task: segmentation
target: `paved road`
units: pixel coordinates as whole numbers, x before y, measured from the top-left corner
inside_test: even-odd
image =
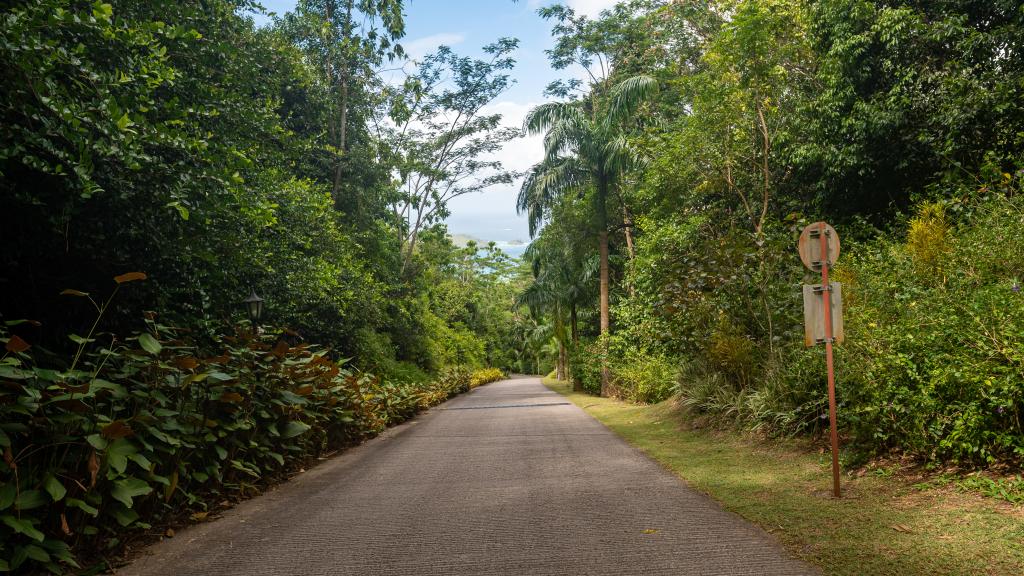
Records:
[[[531,378],[502,381],[477,389],[322,464],[276,490],[235,507],[217,521],[193,527],[154,547],[117,574],[130,575],[517,575],[702,575],[816,574],[814,570],[788,556],[770,536],[692,490],[654,462],[632,448],[577,407]]]

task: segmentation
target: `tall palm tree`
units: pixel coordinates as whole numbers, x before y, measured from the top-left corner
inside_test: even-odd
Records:
[[[561,380],[571,379],[568,368],[568,350],[571,340],[574,344],[577,338],[576,319],[577,307],[587,294],[587,285],[596,275],[596,270],[590,273],[574,253],[573,238],[565,237],[564,232],[548,228],[530,244],[522,257],[531,264],[534,281],[517,296],[517,304],[527,306],[534,317],[550,316],[554,325],[553,335],[557,345],[556,356],[557,377]]]
[[[523,124],[529,134],[544,134],[545,158],[531,169],[523,183],[517,201],[518,212],[527,212],[531,237],[535,235],[546,216],[559,201],[571,195],[582,196],[591,191],[593,223],[598,235],[600,266],[600,331],[604,340],[610,329],[608,251],[608,199],[617,192],[624,175],[639,165],[639,160],[629,145],[623,128],[639,107],[657,88],[656,80],[648,76],[635,76],[615,85],[609,92],[607,98],[591,98],[581,101],[559,102],[544,104],[533,109]],[[607,395],[609,380],[607,364],[602,362],[602,396]]]

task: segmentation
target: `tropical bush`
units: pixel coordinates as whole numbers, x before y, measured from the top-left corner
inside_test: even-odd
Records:
[[[447,369],[430,381],[386,381],[331,359],[324,349],[304,343],[290,343],[294,338],[287,330],[256,336],[246,327],[220,337],[217,350],[202,350],[188,340],[188,332],[160,324],[150,317],[146,331],[124,339],[107,334],[72,335],[79,348],[65,363],[0,327],[5,352],[0,362],[0,522],[0,569],[20,571],[42,568],[55,572],[79,566],[75,551],[115,550],[129,533],[189,515],[205,516],[217,502],[247,497],[318,455],[372,435],[470,387],[470,373],[463,369]]]
[[[489,383],[501,380],[505,378],[505,374],[498,368],[488,368],[484,369],[476,370],[471,373],[470,387],[473,388]]]
[[[965,462],[991,463],[998,459],[1024,460],[1024,299],[1020,285],[1021,266],[1024,262],[1024,235],[1006,232],[1024,229],[1024,196],[994,197],[976,205],[960,224],[922,247],[920,240],[922,226],[936,227],[938,211],[931,205],[923,205],[911,224],[906,243],[879,241],[859,248],[840,271],[853,297],[847,308],[849,342],[843,356],[841,398],[845,406],[843,424],[868,449],[877,451],[899,446],[926,457]]]
[[[592,394],[599,394],[601,390],[601,364],[603,355],[599,345],[596,341],[594,342],[582,342],[570,348],[568,352],[568,364],[574,388]]]
[[[586,391],[646,402],[662,398],[675,379],[679,403],[702,421],[757,429],[768,434],[817,434],[829,426],[823,350],[804,347],[801,286],[821,281],[797,257],[797,241],[803,227],[824,219],[840,232],[842,248],[833,279],[844,283],[846,342],[836,349],[840,432],[847,455],[859,458],[897,450],[925,461],[984,467],[1024,466],[1024,385],[1021,278],[1024,267],[1024,212],[1023,65],[1004,58],[1007,38],[1024,39],[1018,3],[741,0],[726,3],[624,2],[592,19],[558,4],[539,11],[554,23],[553,67],[592,66],[588,79],[550,85],[549,91],[564,101],[533,110],[528,127],[545,131],[546,155],[522,187],[519,202],[534,225],[544,224],[532,246],[534,281],[521,292],[535,324],[552,326],[559,344],[572,343],[569,360],[573,380]],[[594,118],[606,118],[600,131],[580,132]],[[639,100],[621,87],[650,87]],[[596,161],[595,154],[615,150],[614,161]],[[562,359],[562,349],[547,352],[549,360]],[[602,388],[602,366],[611,377]]]
[[[615,388],[618,395],[633,402],[642,403],[655,403],[667,399],[675,389],[679,372],[677,365],[670,359],[664,356],[636,355],[611,363],[610,367]]]
[[[874,454],[896,448],[929,459],[978,464],[1024,460],[1024,435],[1021,428],[1024,392],[1024,301],[1020,285],[1020,266],[1024,261],[1024,236],[999,232],[1024,227],[1024,201],[1021,196],[994,196],[974,204],[956,226],[944,220],[945,209],[932,203],[923,204],[910,222],[904,242],[886,237],[848,245],[834,276],[844,284],[846,343],[835,350],[840,429],[860,453]],[[814,431],[827,426],[824,363],[820,348],[804,349],[801,342],[790,341],[773,360],[751,372],[749,387],[739,385],[730,362],[722,363],[721,342],[713,337],[705,358],[690,362],[678,387],[682,402],[697,412],[775,433]]]

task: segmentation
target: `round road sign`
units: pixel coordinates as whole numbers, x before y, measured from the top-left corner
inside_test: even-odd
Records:
[[[812,271],[821,271],[821,235],[824,234],[827,242],[828,264],[830,268],[835,265],[840,253],[840,244],[838,235],[833,227],[824,222],[817,222],[804,227],[798,242],[798,251],[803,264]]]

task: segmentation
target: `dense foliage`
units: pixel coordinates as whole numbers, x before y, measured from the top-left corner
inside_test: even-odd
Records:
[[[772,433],[816,432],[828,426],[824,364],[821,348],[804,349],[800,284],[815,282],[797,258],[796,237],[805,224],[824,219],[836,227],[844,243],[835,278],[844,283],[846,344],[838,349],[839,427],[852,457],[899,450],[930,460],[976,465],[1024,463],[1024,295],[1021,291],[1024,160],[1024,60],[1024,15],[1017,2],[802,0],[695,2],[632,0],[589,20],[560,5],[540,11],[555,24],[556,46],[549,53],[554,66],[586,66],[590,80],[554,83],[548,91],[579,110],[598,111],[617,105],[613,87],[642,76],[657,79],[658,87],[630,118],[618,118],[615,147],[632,161],[595,206],[595,181],[572,180],[575,193],[557,198],[541,216],[547,222],[530,249],[536,280],[521,296],[542,320],[558,327],[572,311],[572,335],[557,337],[569,349],[548,356],[582,388],[651,403],[674,395],[695,414]],[[600,231],[610,235],[611,330],[600,330],[593,278],[594,260],[604,259],[595,238]],[[565,156],[583,162],[590,152],[583,146],[565,145],[555,127],[548,131],[546,164]],[[600,365],[606,366],[613,382],[602,388]]]
[[[554,101],[531,112],[524,129],[544,135],[545,155],[524,180],[518,203],[537,235],[521,264],[491,245],[455,245],[442,224],[452,198],[514,179],[492,154],[517,133],[485,110],[512,81],[516,40],[497,38],[477,60],[443,47],[404,69],[402,0],[306,0],[261,28],[245,15],[261,9],[255,1],[15,0],[0,8],[0,228],[5,245],[0,257],[0,570],[66,570],[106,549],[113,556],[132,534],[244,497],[323,453],[366,437],[435,403],[511,372],[555,373],[585,390],[644,402],[675,399],[699,416],[777,434],[815,433],[827,426],[822,351],[803,348],[800,284],[814,281],[796,258],[795,236],[810,221],[829,220],[844,239],[836,279],[844,283],[847,341],[838,351],[840,429],[852,457],[897,450],[934,462],[1019,467],[1024,460],[1024,195],[1024,11],[1012,0],[733,0],[709,1],[629,0],[591,20],[558,3],[538,10],[553,26],[552,65],[587,75],[548,86]],[[245,321],[241,301],[253,290],[267,301],[261,336]],[[408,74],[397,81],[379,76],[391,63]]]
[[[284,478],[317,456],[372,435],[470,387],[470,373],[463,369],[448,369],[429,383],[381,378],[355,371],[314,345],[289,345],[287,338],[254,335],[248,330],[220,338],[223,347],[206,357],[180,331],[150,320],[145,332],[112,344],[94,344],[94,339],[83,339],[70,367],[61,371],[37,363],[28,344],[0,328],[7,352],[0,361],[0,375],[4,380],[4,403],[0,405],[0,443],[4,451],[4,482],[0,488],[0,569],[17,571],[36,564],[54,572],[80,565],[71,549],[116,552],[127,529],[138,530],[169,522],[204,518],[222,505],[256,493],[273,480]]]
[[[441,223],[450,199],[512,178],[489,154],[518,131],[501,127],[501,116],[479,114],[509,85],[515,39],[496,39],[480,61],[443,48],[406,67],[407,78],[384,79],[380,70],[404,65],[404,14],[401,0],[300,0],[294,10],[258,28],[248,14],[263,9],[253,0],[212,0],[207,2],[19,0],[0,8],[0,223],[5,249],[0,256],[0,449],[0,570],[61,570],[101,549],[115,555],[130,534],[250,493],[327,450],[378,432],[385,426],[470,387],[470,370],[494,367],[472,380],[478,385],[520,365],[524,350],[513,320],[518,265],[494,246],[455,246]],[[242,300],[254,290],[265,300],[264,325],[283,327],[255,339],[246,323]]]

